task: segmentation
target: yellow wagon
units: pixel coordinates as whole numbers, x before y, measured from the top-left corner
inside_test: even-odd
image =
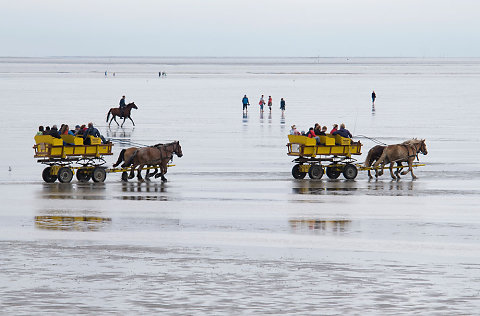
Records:
[[[103,166],[106,162],[103,157],[107,155],[112,155],[112,143],[103,144],[100,138],[89,136],[89,144],[84,144],[83,137],[76,137],[72,135],[61,135],[61,138],[55,138],[49,135],[37,135],[35,138],[35,144],[33,148],[35,152],[34,158],[38,158],[37,162],[48,166],[42,172],[42,179],[48,183],[52,183],[58,180],[63,183],[69,183],[75,174],[78,181],[83,182],[87,182],[91,179],[95,182],[104,182],[106,178],[106,173],[116,173],[121,172],[123,181],[127,180],[129,168],[108,168]],[[141,170],[146,170],[157,169],[157,166],[144,166]],[[175,165],[169,164],[168,168]]]
[[[112,151],[113,143],[102,144],[101,139],[96,137],[90,136],[90,144],[84,144],[83,138],[70,135],[62,135],[61,138],[55,138],[49,135],[37,135],[35,138],[34,152],[35,150],[34,158],[38,158],[37,162],[48,166],[42,172],[42,179],[48,183],[52,183],[58,180],[63,183],[67,183],[71,181],[75,172],[78,180],[82,182],[87,182],[90,178],[95,182],[103,182],[106,177],[106,167],[101,166],[107,162],[102,157],[106,155],[112,155]],[[77,164],[80,166],[73,166]]]
[[[289,142],[287,143],[288,155],[297,157],[292,161],[296,163],[292,169],[292,176],[297,179],[302,179],[308,174],[311,179],[320,179],[325,172],[329,178],[334,179],[338,178],[342,172],[346,179],[354,179],[358,173],[358,167],[353,163],[357,160],[351,157],[357,155],[361,155],[361,149],[362,145],[360,141],[354,142],[349,138],[345,138],[338,135],[333,136],[329,134],[325,136],[319,136],[321,144],[317,144],[317,139],[299,135],[288,135]]]

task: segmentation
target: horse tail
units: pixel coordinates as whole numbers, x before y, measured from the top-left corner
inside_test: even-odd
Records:
[[[375,163],[373,166],[374,168],[378,167],[381,163],[387,160],[387,153],[388,145],[383,151],[381,156],[380,157]]]
[[[127,161],[121,166],[125,168],[125,167],[129,167],[133,162],[135,157],[136,157],[138,150],[138,148]]]
[[[365,160],[364,165],[366,167],[370,167],[373,161],[372,157],[373,153],[373,149],[374,148],[370,149]]]
[[[119,155],[117,162],[114,165],[113,163],[113,167],[117,167],[124,159],[124,157],[126,149],[122,149]]]
[[[108,122],[110,114],[111,114],[112,109],[111,108],[107,114],[106,122]]]

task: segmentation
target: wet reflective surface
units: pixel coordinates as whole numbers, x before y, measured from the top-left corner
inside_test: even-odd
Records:
[[[479,309],[480,273],[479,153],[476,101],[480,96],[474,84],[480,75],[478,60],[457,64],[399,64],[316,65],[323,74],[300,74],[310,68],[302,65],[262,65],[262,74],[248,73],[253,69],[226,65],[179,65],[182,75],[168,68],[169,78],[156,80],[148,77],[147,65],[118,65],[130,73],[117,70],[116,78],[97,78],[87,71],[93,65],[65,65],[68,74],[37,74],[10,72],[0,72],[6,104],[11,104],[0,121],[10,135],[0,140],[10,154],[1,156],[0,187],[2,202],[0,209],[0,303],[4,314],[154,313],[172,315],[213,314],[475,314]],[[45,183],[40,179],[43,168],[32,157],[33,132],[37,125],[85,123],[91,121],[114,143],[114,156],[106,159],[111,166],[122,148],[180,139],[184,154],[167,173],[168,182],[120,182],[121,173],[109,173],[105,183]],[[394,182],[387,175],[372,181],[362,171],[353,182],[342,179],[296,180],[291,177],[292,159],[286,155],[286,136],[292,123],[305,130],[317,121],[323,125],[345,122],[354,135],[366,135],[392,144],[410,137],[426,138],[429,154],[420,158],[428,165],[414,170],[419,179],[412,182],[409,174]],[[128,125],[123,129],[105,126],[106,111],[119,101],[111,98],[125,94],[140,107],[132,114],[137,126]],[[258,111],[257,98],[266,93],[275,97],[272,113]],[[241,98],[246,92],[250,99],[249,112],[241,115]],[[466,137],[454,132],[458,125],[470,126],[472,136]],[[286,97],[286,110],[283,116],[276,105],[280,97]],[[370,97],[372,85],[378,95],[373,116]],[[362,137],[363,158],[374,143]],[[352,66],[360,75],[337,75]],[[19,111],[25,114],[20,124],[11,118]],[[68,114],[57,110],[60,104],[69,104]],[[8,65],[8,69],[22,69],[25,65]],[[34,65],[48,71],[49,65]]]

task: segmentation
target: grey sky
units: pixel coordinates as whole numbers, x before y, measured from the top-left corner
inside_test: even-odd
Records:
[[[181,0],[171,1],[89,0],[0,0],[0,56],[326,56],[373,56],[472,57],[480,56],[480,2],[467,0],[449,1],[435,0],[330,0],[297,0],[293,1],[271,0]]]

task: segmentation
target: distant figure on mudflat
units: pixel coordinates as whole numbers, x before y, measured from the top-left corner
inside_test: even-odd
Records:
[[[372,106],[374,106],[375,100],[376,98],[376,94],[374,90],[371,95],[372,99]]]
[[[268,106],[271,113],[272,107],[272,102],[273,104],[272,98],[273,97],[269,96],[268,101]]]
[[[247,106],[248,108],[249,104],[250,106],[248,98],[245,94],[242,100],[243,107],[243,111],[245,111],[245,113],[248,112]]]
[[[263,112],[263,108],[265,104],[264,95],[261,95],[261,97],[259,103],[260,108],[260,112]]]
[[[158,76],[161,77],[161,72],[160,73],[159,71]]]
[[[105,77],[107,77],[107,71],[105,71]]]
[[[282,97],[280,103],[280,108],[282,112],[282,114],[284,113],[285,109],[285,101]]]

